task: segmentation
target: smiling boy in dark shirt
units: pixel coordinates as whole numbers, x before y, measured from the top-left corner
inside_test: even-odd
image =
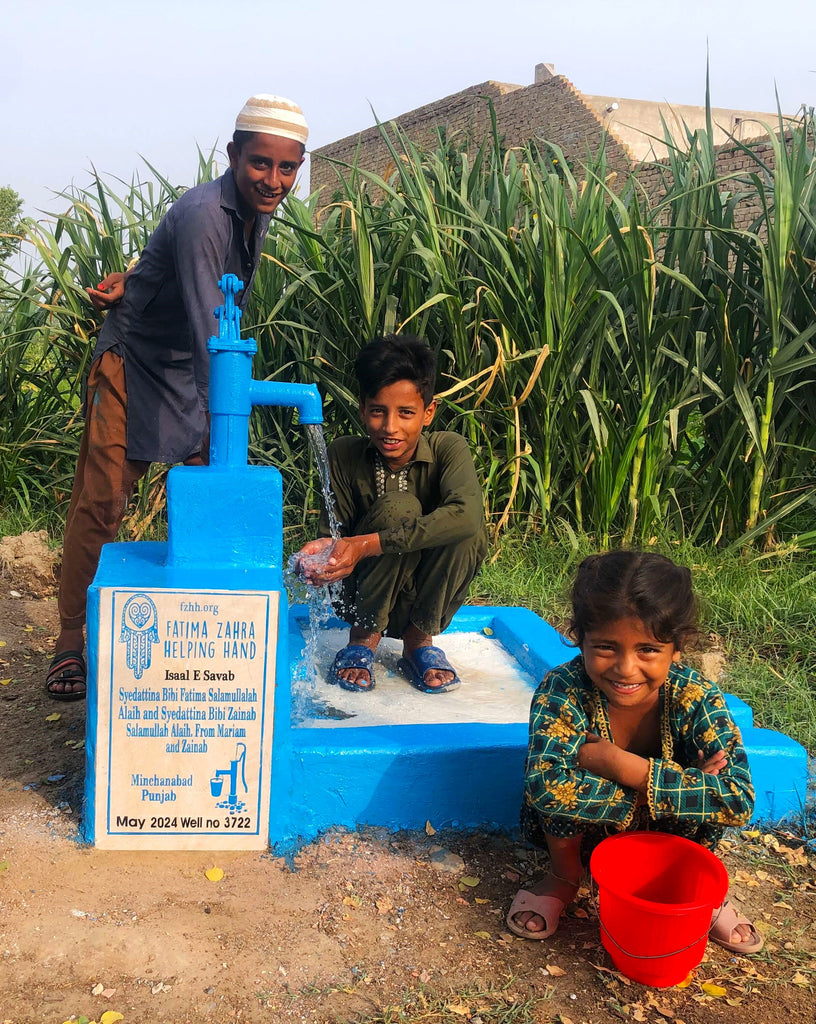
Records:
[[[462,603],[487,550],[482,496],[468,444],[459,434],[445,431],[422,433],[432,422],[437,406],[433,396],[436,372],[435,355],[421,339],[391,334],[362,348],[355,365],[359,385],[359,411],[367,437],[342,436],[329,447],[330,476],[342,537],[332,543],[326,512],[321,519],[320,538],[301,549],[303,575],[317,586],[342,581],[342,599],[338,610],[351,625],[349,644],[336,655],[327,680],[349,690],[369,690],[374,688],[374,653],[383,634],[403,639],[403,656],[398,666],[416,688],[426,693],[443,693],[461,682],[441,649],[432,645],[432,637],[443,632]],[[325,563],[319,558],[332,548]]]
[[[132,272],[111,275],[88,293],[95,307],[109,310],[99,336],[88,380],[84,430],[64,536],[61,582],[58,599],[60,632],[45,683],[49,697],[62,701],[82,700],[86,693],[86,666],[83,652],[87,589],[93,579],[103,545],[114,540],[134,486],[152,462],[203,464],[208,458],[208,340],[215,330],[213,311],[223,300],[217,281],[226,273],[233,273],[245,284],[236,301],[243,309],[255,276],[272,214],[292,188],[304,157],[308,129],[301,109],[289,99],[260,93],[249,100],[237,117],[234,136],[227,148],[230,166],[222,177],[184,192],[163,217]]]

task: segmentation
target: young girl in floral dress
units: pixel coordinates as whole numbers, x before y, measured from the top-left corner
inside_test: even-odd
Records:
[[[605,837],[625,830],[648,829],[677,834],[713,849],[726,827],[744,825],[752,815],[754,796],[746,754],[720,688],[681,663],[680,649],[696,633],[696,605],[689,571],[658,554],[618,551],[585,559],[579,567],[572,594],[573,612],[570,629],[581,655],[548,673],[532,699],[522,825],[526,839],[549,849],[551,871],[515,897],[506,920],[512,932],[528,939],[543,939],[555,933],[563,909],[575,896],[589,852]],[[764,940],[751,923],[727,900],[713,913],[710,939],[740,954],[759,952]]]

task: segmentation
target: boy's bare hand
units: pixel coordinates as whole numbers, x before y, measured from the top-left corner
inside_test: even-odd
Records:
[[[124,294],[125,286],[125,273],[114,272],[108,275],[100,282],[96,288],[86,287],[91,303],[99,310],[104,311],[120,301]]]
[[[720,749],[707,758],[702,750],[697,750],[698,759],[697,768],[708,774],[716,775],[727,766],[727,756],[724,750]]]
[[[316,577],[327,561],[330,549],[334,542],[334,538],[319,538],[305,544],[294,556],[295,572],[311,585],[320,585]]]
[[[314,566],[304,566],[303,574],[309,583],[319,586],[337,582],[350,575],[360,560],[367,557],[379,555],[382,551],[377,533],[336,539],[326,538],[307,543],[299,554],[312,555],[323,553],[327,545],[332,545],[331,554],[325,562],[318,561]]]

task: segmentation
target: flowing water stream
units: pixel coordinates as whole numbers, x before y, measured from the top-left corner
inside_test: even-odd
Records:
[[[304,634],[305,645],[292,676],[292,719],[296,722],[315,717],[345,718],[344,712],[336,712],[317,696],[318,672],[318,644],[321,632],[335,614],[331,603],[339,597],[340,584],[316,587],[307,583],[298,569],[305,561],[314,566],[324,563],[331,554],[331,546],[313,556],[305,556],[296,563],[295,555],[291,557],[283,576],[293,601],[306,603],[309,612],[307,629]],[[336,540],[340,534],[331,487],[327,449],[321,424],[303,424],[319,477],[324,507],[327,512],[331,537]]]

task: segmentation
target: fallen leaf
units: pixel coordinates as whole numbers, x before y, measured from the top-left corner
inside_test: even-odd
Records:
[[[644,1022],[648,1020],[648,1019],[642,1007],[640,1006],[635,1006],[631,1013],[632,1019],[640,1022]]]
[[[224,876],[224,871],[219,867],[213,867],[206,870],[205,873],[206,878],[212,882],[219,882]]]
[[[744,884],[750,887],[759,887],[759,881],[749,873],[745,871],[740,870],[735,873],[735,880]],[[756,875],[760,875],[758,871]]]
[[[469,887],[477,887],[480,883],[480,878],[473,876],[462,876],[459,880],[460,884]]]
[[[792,983],[798,985],[807,987],[812,983],[809,979],[800,972],[797,971],[791,979]]]
[[[701,986],[702,990],[707,994],[713,997],[721,997],[727,994],[727,989],[712,983],[704,982]]]
[[[588,919],[589,915],[587,911],[582,908],[578,907],[573,910],[572,913],[574,917],[582,919]]]
[[[690,972],[685,979],[676,985],[675,987],[680,989],[684,989],[688,987],[691,983],[693,979],[693,973]]]
[[[489,904],[489,899],[483,898],[475,898],[475,902],[478,904],[482,905]]]
[[[803,848],[792,848],[780,845],[779,852],[788,864],[794,866],[807,866],[808,860]]]
[[[344,905],[353,906],[357,908],[361,907],[363,902],[361,897],[356,894],[352,894],[344,897],[342,901]]]
[[[99,1024],[115,1024],[119,1021],[124,1020],[124,1015],[116,1011],[108,1010],[103,1013],[100,1018]]]
[[[375,901],[375,905],[380,915],[388,914],[393,908],[393,903],[386,896],[383,899]]]
[[[783,900],[775,902],[771,905],[778,908],[789,909],[794,909],[791,905]]]
[[[430,820],[426,820],[425,831],[426,835],[431,836],[435,835],[437,830],[431,824]]]
[[[45,722],[54,722],[60,720],[62,714],[55,712],[45,717]]]
[[[104,990],[104,983],[99,982],[92,988],[91,993],[93,996],[100,995]]]
[[[11,677],[6,679],[4,679],[0,680],[0,685],[5,686],[9,685],[12,681]]]
[[[484,626],[482,631],[484,635],[489,637],[494,635],[494,632],[492,628],[486,626],[485,628]]]
[[[743,1001],[739,998],[726,998],[725,1002],[731,1006],[739,1006]]]
[[[545,968],[547,972],[550,976],[557,977],[564,976],[566,973],[566,971],[556,965],[545,964]]]
[[[7,871],[10,867],[10,861],[3,859],[5,860],[0,860],[0,872]]]
[[[445,1009],[460,1016],[467,1017],[471,1016],[470,1007],[461,1003],[452,1004],[454,1003],[445,1004]]]
[[[477,937],[481,939],[490,939],[491,937],[489,932],[483,931],[476,931],[472,934]]]

